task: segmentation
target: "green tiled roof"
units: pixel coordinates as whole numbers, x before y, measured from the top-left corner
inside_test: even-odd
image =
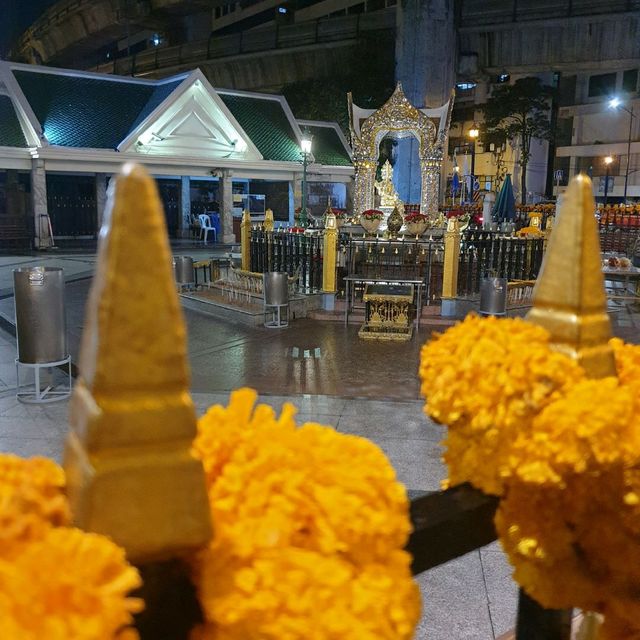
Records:
[[[266,99],[250,96],[231,95],[219,92],[221,98],[251,140],[266,160],[301,162],[301,153],[297,139],[289,120],[279,101],[272,99]]]
[[[0,98],[0,146],[15,147],[26,147],[28,146],[21,127],[12,102],[9,96],[2,95]]]
[[[148,115],[178,85],[180,81],[159,85],[115,81],[110,79],[78,77],[18,70],[14,70],[14,74],[44,131],[45,135],[51,144],[70,147],[101,148],[114,149],[142,119]]]
[[[336,130],[332,127],[308,125],[301,125],[302,129],[308,129],[312,137],[312,148],[315,161],[323,165],[334,166],[352,166],[352,162],[344,145]]]
[[[145,106],[140,113],[137,118],[131,126],[129,133],[132,131],[157,107],[182,83],[183,78],[179,79],[180,80],[165,83],[157,86],[154,90]]]

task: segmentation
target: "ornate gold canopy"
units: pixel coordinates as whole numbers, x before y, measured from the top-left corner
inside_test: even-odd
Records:
[[[438,207],[438,194],[443,150],[450,124],[453,101],[453,91],[448,102],[436,109],[419,109],[412,105],[405,95],[399,82],[393,94],[381,108],[375,111],[364,110],[353,104],[351,92],[348,96],[351,135],[355,166],[354,213],[359,214],[363,211],[374,207],[374,189],[375,177],[380,141],[390,133],[399,138],[413,136],[418,140],[421,171],[421,212],[433,217],[437,217]]]

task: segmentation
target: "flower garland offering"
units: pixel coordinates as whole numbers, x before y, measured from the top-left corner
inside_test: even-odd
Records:
[[[232,393],[228,407],[213,406],[199,422],[194,451],[205,467],[214,532],[212,544],[194,560],[194,573],[206,621],[193,635],[193,639],[292,639],[314,637],[339,640],[368,638],[411,639],[420,611],[418,588],[411,578],[409,555],[403,549],[410,531],[406,493],[381,449],[363,438],[336,433],[334,429],[310,423],[297,427],[294,420],[295,408],[286,403],[279,418],[269,406],[255,405],[257,394],[251,389],[242,389]]]
[[[405,216],[404,219],[406,223],[419,223],[427,221],[428,217],[424,214],[418,212],[414,212]]]
[[[496,515],[496,527],[501,542],[515,568],[514,577],[529,595],[548,608],[580,608],[605,614],[601,640],[640,639],[640,455],[640,347],[611,339],[619,377],[591,380],[573,360],[551,349],[547,331],[522,320],[470,317],[423,347],[421,358],[422,393],[427,397],[426,413],[449,426],[446,457],[451,483],[466,482],[501,498]]]
[[[367,220],[382,220],[384,216],[383,212],[379,210],[373,209],[369,209],[361,213],[361,217]]]
[[[136,640],[139,634],[131,627],[133,614],[142,609],[142,601],[126,595],[141,584],[138,572],[126,562],[124,551],[104,536],[89,534],[67,526],[69,519],[69,508],[63,493],[65,472],[52,461],[44,458],[23,459],[9,454],[0,454],[0,639],[12,640]]]

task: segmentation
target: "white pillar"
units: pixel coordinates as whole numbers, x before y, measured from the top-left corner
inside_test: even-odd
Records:
[[[220,211],[222,231],[222,237],[221,241],[226,244],[231,244],[237,242],[233,230],[233,203],[232,180],[232,173],[228,170],[223,170],[219,179],[219,189],[218,196],[220,207]]]
[[[294,210],[302,206],[302,173],[295,173],[293,179],[292,183],[294,204]],[[308,202],[307,207],[308,209]]]
[[[102,225],[107,199],[107,174],[101,173],[97,173],[95,177],[96,208],[97,212],[97,232],[98,234]]]
[[[33,159],[31,171],[31,195],[32,207],[34,218],[34,245],[36,249],[45,249],[53,245],[53,239],[50,232],[47,201],[47,191],[45,165],[44,160],[40,159]]]
[[[184,237],[189,237],[191,218],[191,204],[190,181],[190,176],[183,176],[181,179],[181,220],[179,232],[179,237],[186,238]]]

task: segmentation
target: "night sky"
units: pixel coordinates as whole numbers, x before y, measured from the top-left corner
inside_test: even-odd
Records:
[[[0,57],[5,57],[12,42],[12,39],[16,37],[36,19],[45,9],[54,4],[58,0],[0,0]]]

